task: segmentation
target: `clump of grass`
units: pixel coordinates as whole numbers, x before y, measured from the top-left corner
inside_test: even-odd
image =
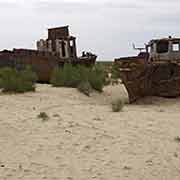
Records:
[[[15,69],[7,67],[5,68],[0,69],[0,87],[2,90],[2,92],[15,93],[23,93],[29,91],[35,91],[35,84],[37,80],[37,75],[33,72],[29,66],[24,69],[25,70],[18,71]]]
[[[104,91],[103,90],[103,88],[106,84],[106,75],[103,68],[101,66],[97,65],[91,68],[89,68],[82,66],[74,66],[70,64],[65,64],[63,68],[56,68],[52,74],[51,81],[50,81],[53,86],[56,87],[60,87],[62,86],[67,87],[78,88],[79,91],[85,93],[83,94],[89,95],[91,91],[91,89],[94,89],[100,92]]]
[[[88,79],[90,84],[91,84],[92,88],[100,92],[104,91],[103,90],[103,88],[106,84],[106,73],[104,71],[103,67],[99,65],[95,65],[97,66],[94,66],[92,70],[90,71]]]
[[[119,70],[119,66],[118,65],[114,63],[112,66],[111,73],[113,79],[117,79],[121,77],[118,75],[120,75]]]
[[[37,117],[41,119],[43,120],[41,121],[45,121],[49,120],[49,117],[46,112],[40,112],[40,113]]]
[[[60,117],[60,115],[58,114],[54,114],[53,117]]]
[[[114,100],[112,103],[112,111],[114,112],[118,112],[122,111],[124,106],[124,102],[120,99],[116,99],[118,100]]]
[[[175,141],[179,143],[180,143],[180,136],[178,136],[174,138]]]
[[[58,87],[64,86],[67,87],[73,87],[71,88],[77,87],[80,82],[81,76],[80,78],[80,74],[76,68],[70,64],[65,64],[63,68],[56,68],[53,73],[50,81],[53,86]]]
[[[111,81],[112,85],[117,85],[119,83],[120,75],[119,66],[117,64],[113,63],[111,70]]]
[[[85,82],[81,82],[78,86],[78,90],[84,94],[88,96],[90,96],[90,94],[92,90],[92,88],[89,82],[87,81],[83,81]]]

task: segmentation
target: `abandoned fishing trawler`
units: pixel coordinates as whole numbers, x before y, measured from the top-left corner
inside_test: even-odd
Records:
[[[37,42],[37,50],[21,49],[14,49],[11,51],[6,50],[0,51],[0,68],[3,67],[10,67],[15,68],[19,70],[23,69],[26,65],[31,65],[33,69],[37,74],[39,81],[44,82],[49,82],[51,75],[52,71],[57,67],[63,67],[64,63],[70,63],[75,65],[77,64],[81,64],[86,66],[90,66],[94,64],[95,64],[97,56],[91,53],[87,52],[87,53],[83,52],[81,57],[77,57],[76,38],[72,36],[70,36],[69,31],[69,26],[63,26],[65,27],[60,27],[48,29],[48,39],[45,40],[41,39],[41,40]]]
[[[135,101],[142,97],[147,96],[173,97],[176,97],[180,95],[180,38],[176,38],[168,37],[170,38],[156,39],[152,40],[143,48],[135,48],[141,51],[138,56],[115,59],[115,64],[119,66],[120,76],[128,92],[130,104]],[[146,50],[143,52],[142,50]]]

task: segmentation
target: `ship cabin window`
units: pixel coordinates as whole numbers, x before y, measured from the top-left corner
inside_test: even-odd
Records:
[[[175,51],[180,51],[180,44],[178,43],[173,43],[172,46],[172,50]]]
[[[151,44],[150,47],[150,51],[149,52],[153,53],[154,51],[154,44]]]
[[[71,48],[73,45],[73,41],[71,39],[70,44]]]
[[[70,42],[70,56],[73,57],[74,52],[74,48],[73,44],[74,46],[72,39]]]
[[[62,57],[65,57],[66,56],[65,43],[66,42],[62,41]]]
[[[167,41],[160,41],[158,42],[157,43],[157,53],[167,53],[169,49],[169,42]]]

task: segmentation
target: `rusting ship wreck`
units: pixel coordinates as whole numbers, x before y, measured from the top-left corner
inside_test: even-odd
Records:
[[[139,48],[140,52],[138,56],[131,57],[127,57],[115,59],[115,64],[118,65],[119,69],[120,76],[127,90],[129,95],[129,99],[130,103],[131,103],[145,96],[149,96],[172,97],[176,97],[180,95],[180,38],[176,38],[168,37],[170,38],[156,39],[152,40],[145,46],[144,50],[141,48]]]
[[[57,67],[63,67],[64,63],[70,63],[74,65],[79,64],[85,65],[86,66],[90,66],[94,64],[96,60],[97,56],[91,53],[87,52],[83,52],[81,57],[77,57],[76,38],[70,35],[69,30],[69,26],[63,26],[65,27],[60,27],[49,29],[48,30],[48,39],[45,40],[41,39],[41,40],[37,42],[37,50],[23,49],[13,49],[12,51],[6,50],[0,51],[0,68],[5,67],[10,67],[15,68],[19,70],[23,69],[26,65],[28,65],[32,66],[32,68],[37,74],[39,81],[44,82],[49,82],[51,75],[52,71]]]

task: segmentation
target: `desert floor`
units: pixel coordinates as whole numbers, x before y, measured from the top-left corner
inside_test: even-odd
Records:
[[[125,105],[123,112],[114,113],[111,109],[111,100],[119,97],[127,99],[127,94],[122,85],[111,87],[106,87],[103,94],[93,93],[91,97],[87,97],[79,92],[75,89],[61,88],[53,88],[48,85],[37,85],[37,91],[34,93],[29,93],[18,95],[0,95],[0,180],[40,180],[44,179],[51,180],[147,180],[180,180],[180,141],[176,137],[180,136],[180,99],[148,98],[139,103],[132,105]],[[44,121],[36,116],[41,112],[45,112],[49,115],[49,120]]]

